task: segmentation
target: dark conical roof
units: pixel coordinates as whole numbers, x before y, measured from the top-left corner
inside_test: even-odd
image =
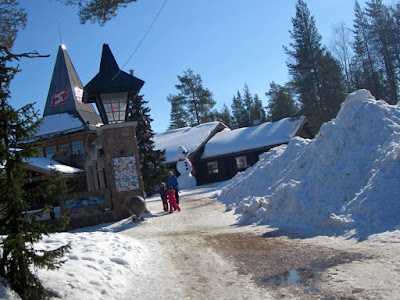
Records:
[[[96,101],[96,94],[104,92],[106,93],[117,92],[122,90],[130,92],[135,95],[139,92],[144,83],[141,79],[135,77],[119,69],[114,57],[108,45],[107,44],[103,44],[102,54],[99,73],[85,86],[84,100],[83,98],[84,103],[92,103]]]
[[[60,45],[59,47],[52,78],[46,102],[43,117],[63,113],[69,113],[81,119],[85,123],[94,125],[102,122],[100,116],[95,111],[92,104],[86,104],[82,102],[83,90],[83,86],[69,57],[63,45]]]

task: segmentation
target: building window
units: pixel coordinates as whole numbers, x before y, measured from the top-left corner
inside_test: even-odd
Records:
[[[43,149],[40,149],[38,152],[37,157],[39,158],[43,158],[44,156]]]
[[[72,154],[74,155],[83,154],[84,152],[83,142],[81,141],[75,141],[71,143],[72,149]]]
[[[211,162],[207,162],[208,173],[211,174],[215,174],[219,173],[218,167],[218,163],[217,161],[213,161]]]
[[[247,166],[247,161],[246,156],[240,156],[235,158],[236,161],[236,165],[237,169],[245,169]]]
[[[50,160],[53,156],[56,150],[56,146],[48,146],[50,147],[46,147],[45,150],[45,157],[50,158]]]
[[[61,144],[57,146],[57,148],[58,152],[59,152],[64,156],[68,156],[70,152],[70,144],[68,143],[63,143],[65,144]]]

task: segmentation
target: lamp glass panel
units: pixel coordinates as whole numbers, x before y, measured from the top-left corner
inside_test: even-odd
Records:
[[[101,94],[100,97],[103,103],[104,109],[107,115],[108,123],[120,123],[125,121],[126,110],[128,98],[128,92],[121,92],[119,93],[109,93]]]

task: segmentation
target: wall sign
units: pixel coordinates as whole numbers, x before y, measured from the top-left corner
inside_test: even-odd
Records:
[[[127,191],[132,190],[139,189],[139,181],[136,168],[135,157],[131,156],[129,157],[124,157],[114,158],[113,161],[115,180],[117,191]]]
[[[74,199],[68,199],[64,200],[65,206],[65,208],[71,210],[80,209],[84,208],[91,207],[101,206],[105,204],[105,197],[102,195],[97,195],[95,196],[81,197]]]
[[[51,103],[51,106],[58,106],[66,103],[67,101],[68,89],[62,89],[64,90],[56,91],[53,95]]]

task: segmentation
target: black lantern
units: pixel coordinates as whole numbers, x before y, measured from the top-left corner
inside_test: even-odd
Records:
[[[128,115],[127,109],[129,100],[136,97],[144,83],[143,81],[121,70],[120,70],[110,49],[106,43],[103,47],[99,73],[84,87],[83,102],[86,103],[95,103],[102,119],[104,124],[112,124],[125,122]]]

